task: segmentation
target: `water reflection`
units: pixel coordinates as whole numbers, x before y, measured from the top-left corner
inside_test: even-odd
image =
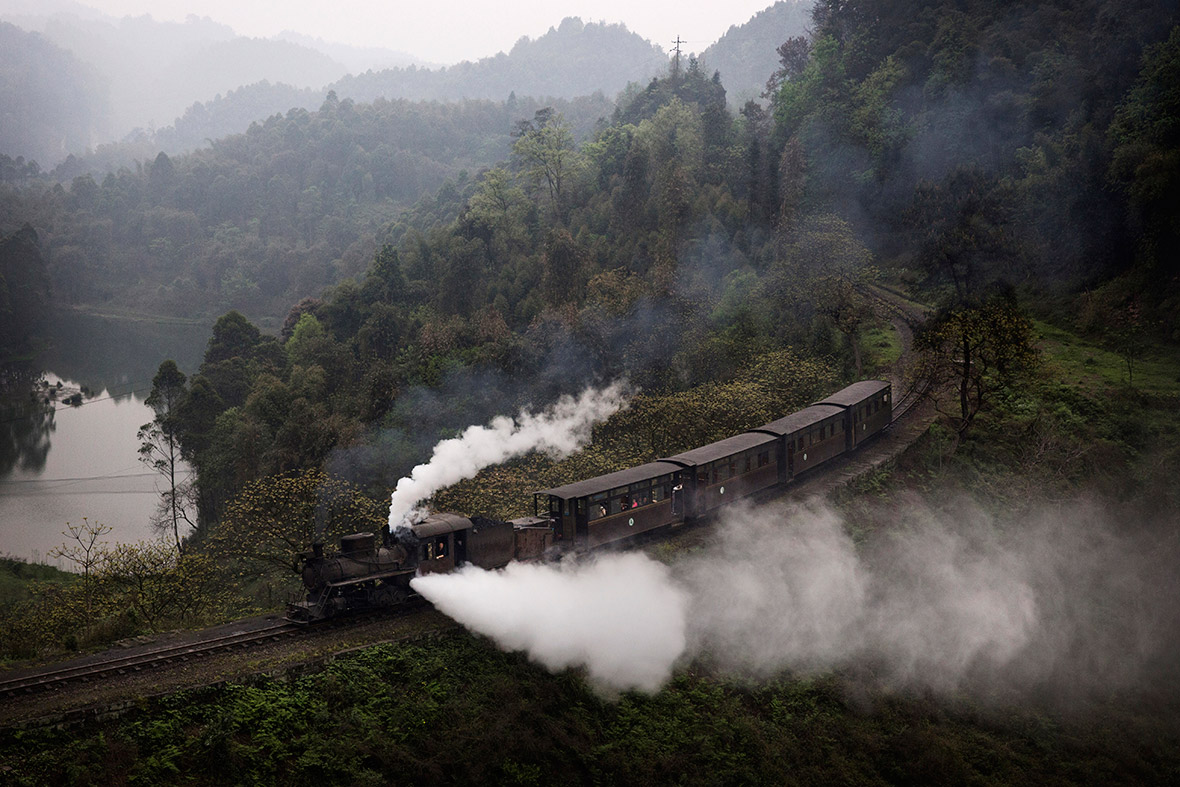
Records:
[[[113,527],[108,540],[126,542],[154,537],[150,522],[159,501],[158,477],[140,463],[136,431],[155,415],[144,403],[160,361],[171,357],[190,375],[198,366],[212,326],[113,319],[66,313],[55,324],[52,347],[36,363],[0,369],[0,553],[36,560],[61,543],[66,522],[79,523],[84,517]],[[63,402],[85,390],[80,407]]]
[[[38,473],[44,468],[50,445],[50,434],[54,428],[54,407],[37,394],[43,376],[29,364],[12,364],[0,368],[0,478],[6,477],[16,468],[26,472]]]
[[[191,376],[199,367],[212,327],[212,322],[107,317],[64,311],[54,321],[50,338],[51,346],[38,360],[42,368],[51,370],[61,378],[78,382],[93,391],[107,391],[114,395],[141,394],[140,398],[146,397],[152,380],[162,360],[173,359],[185,374]]]

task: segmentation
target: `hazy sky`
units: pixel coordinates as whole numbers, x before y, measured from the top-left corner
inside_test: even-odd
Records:
[[[241,35],[267,37],[288,29],[332,41],[401,50],[431,62],[450,63],[466,59],[474,60],[510,49],[521,36],[538,37],[565,17],[577,16],[586,21],[624,22],[628,28],[669,51],[676,36],[688,42],[682,51],[701,51],[723,34],[731,24],[742,24],[757,12],[773,4],[774,0],[728,0],[724,2],[686,3],[681,0],[499,0],[495,3],[473,0],[429,0],[422,2],[367,0],[79,0],[84,4],[115,16],[151,14],[157,20],[181,21],[193,13],[228,25]]]

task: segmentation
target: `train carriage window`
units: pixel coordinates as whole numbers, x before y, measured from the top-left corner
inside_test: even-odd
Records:
[[[743,472],[746,473],[750,472],[752,468],[752,458],[748,453],[744,458],[744,468]]]
[[[426,543],[421,545],[421,560],[429,560],[433,559],[433,545],[430,543]]]
[[[697,481],[699,485],[707,485],[709,481],[709,474],[708,469],[704,468],[698,469],[697,477]]]
[[[737,473],[737,463],[736,459],[732,458],[727,461],[728,477],[733,478]]]
[[[434,559],[440,560],[445,558],[447,555],[447,537],[444,536],[437,538],[434,544]]]
[[[560,505],[561,501],[560,498],[554,497],[550,497],[550,503],[549,507],[551,513],[555,515],[560,513]]]
[[[760,468],[765,466],[769,464],[769,451],[763,451],[758,454],[758,458],[757,465]]]
[[[658,484],[653,486],[651,492],[651,503],[659,503],[664,497],[664,488],[663,484]]]
[[[576,511],[578,516],[584,516],[586,513],[586,500],[583,498],[579,498],[576,503]]]
[[[571,514],[571,509],[570,500],[566,500],[564,503],[564,516],[569,517]]]

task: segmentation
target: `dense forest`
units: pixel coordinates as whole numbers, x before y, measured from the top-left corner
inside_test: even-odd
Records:
[[[811,24],[811,4],[802,0],[779,0],[741,25],[733,25],[722,37],[699,53],[699,60],[707,71],[719,71],[729,93],[730,104],[740,106],[748,100],[759,100],[767,89],[768,78],[780,65],[778,50],[788,39],[806,36]]]
[[[96,180],[85,164],[70,157],[48,177],[28,163],[0,155],[0,231],[11,232],[28,222],[36,227],[58,302],[132,306],[145,312],[201,315],[237,308],[260,315],[284,315],[290,303],[365,269],[385,228],[403,207],[447,181],[488,166],[509,154],[514,121],[540,106],[531,99],[446,104],[380,100],[362,105],[331,94],[316,112],[295,109],[251,125],[245,133],[220,139],[209,148],[174,160],[161,151],[133,169],[119,168]],[[583,130],[590,127],[611,109],[602,95],[558,104]]]
[[[569,116],[591,117],[601,104],[351,102],[331,96],[317,113],[292,111],[175,162],[162,153],[138,172],[74,178],[68,189],[39,180],[5,183],[2,213],[35,227],[57,299],[75,302],[136,302],[179,312],[234,307],[218,324],[176,427],[200,478],[202,522],[210,526],[244,484],[279,473],[340,463],[346,476],[379,496],[418,455],[421,444],[399,451],[370,441],[412,432],[425,442],[484,413],[470,395],[508,408],[625,372],[645,390],[674,391],[732,378],[762,354],[792,348],[856,371],[865,306],[853,288],[885,273],[948,309],[976,308],[1007,292],[1068,300],[1084,287],[1082,322],[1123,325],[1123,334],[1176,338],[1175,220],[1177,38],[1172,13],[1151,2],[1113,5],[1095,2],[960,8],[938,3],[826,2],[816,6],[813,35],[784,41],[769,108],[750,102],[733,114],[721,78],[691,60],[620,94],[612,116],[580,144]],[[419,393],[445,384],[466,392],[431,425],[416,417]],[[279,337],[265,337],[238,312],[271,313],[295,301]],[[390,223],[390,205],[430,190],[462,165],[470,168]]]
[[[620,24],[588,23],[569,17],[534,40],[523,36],[508,52],[446,67],[427,67],[395,52],[351,50],[296,36],[267,40],[235,36],[229,28],[195,16],[182,24],[153,21],[150,17],[97,20],[50,12],[45,18],[12,16],[21,28],[0,20],[0,35],[10,56],[0,63],[0,90],[7,99],[0,126],[0,154],[36,161],[43,170],[53,170],[69,153],[85,161],[94,177],[153,158],[161,150],[171,156],[206,147],[211,141],[240,132],[252,123],[295,108],[316,111],[329,93],[364,104],[380,99],[421,101],[506,100],[512,95],[567,101],[599,92],[612,96],[630,81],[645,81],[667,65],[666,54]],[[770,18],[758,21],[763,37],[778,38]],[[335,52],[352,64],[352,71],[324,53]]]
[[[328,97],[318,111],[293,110],[182,158],[159,154],[139,170],[58,182],[14,159],[0,159],[5,260],[42,258],[55,298],[82,303],[136,301],[172,311],[220,311],[201,366],[188,376],[165,360],[152,386],[153,447],[169,446],[195,468],[195,481],[169,489],[176,565],[200,574],[216,564],[241,582],[202,596],[201,615],[246,610],[290,586],[288,555],[315,528],[329,535],[383,523],[389,490],[439,440],[468,425],[624,376],[637,392],[630,408],[597,427],[591,447],[562,462],[531,454],[439,493],[438,507],[501,517],[524,514],[531,490],[643,462],[745,429],[877,370],[879,316],[864,293],[882,283],[931,305],[931,317],[915,339],[919,374],[954,394],[940,421],[893,473],[932,508],[970,483],[988,503],[1023,512],[1037,493],[1060,501],[1091,493],[1147,522],[1175,508],[1176,344],[1180,339],[1180,221],[1180,16],[1175,2],[1098,0],[998,3],[981,0],[820,0],[805,32],[774,42],[778,68],[765,75],[766,103],[729,104],[724,74],[688,57],[623,89],[614,100],[429,103]],[[707,667],[680,678],[659,701],[681,709],[710,691],[760,719],[833,717],[862,723],[851,694],[793,682],[747,693],[712,681]],[[922,766],[936,784],[994,772],[957,746],[905,740],[880,745],[892,764],[839,771],[901,781],[907,751],[940,753]],[[68,636],[68,614],[41,626],[12,613],[12,655],[26,655]],[[845,509],[860,538],[875,530],[884,479],[877,475]],[[1120,751],[1111,769],[1150,780],[1175,771],[1174,756]],[[753,754],[738,767],[747,780],[786,779]],[[889,695],[926,726],[959,723]],[[265,334],[244,314],[286,314],[277,336]],[[576,766],[596,777],[612,752],[594,749]],[[593,712],[600,718],[634,712],[631,699]],[[653,780],[677,774],[677,762],[654,761]],[[1087,388],[1108,367],[1122,383]],[[1149,347],[1172,358],[1142,371]],[[25,276],[22,292],[43,293],[42,278]],[[123,617],[110,626],[117,635],[141,630]],[[577,695],[560,679],[543,691]],[[1054,769],[1004,772],[1014,780]],[[994,728],[971,716],[970,731]]]
[[[1097,2],[1083,6],[1032,4],[999,11],[984,3],[970,15],[950,6],[827,2],[817,7],[815,36],[791,44],[808,50],[806,58],[785,58],[779,88],[768,110],[751,103],[731,115],[722,82],[692,61],[621,95],[612,121],[579,146],[561,114],[544,107],[518,124],[511,158],[477,176],[450,183],[387,229],[367,271],[291,309],[280,337],[264,337],[237,312],[220,320],[177,426],[201,478],[202,522],[210,525],[244,485],[282,473],[328,466],[379,497],[439,435],[491,413],[624,373],[645,390],[671,392],[737,379],[763,354],[787,350],[833,359],[846,376],[855,375],[865,306],[852,289],[886,272],[944,307],[943,340],[973,325],[963,314],[974,308],[998,345],[1009,341],[1002,317],[1015,294],[1068,303],[1085,287],[1081,319],[1174,339],[1176,280],[1167,267],[1177,236],[1166,206],[1168,127],[1152,120],[1176,116],[1169,98],[1180,39],[1156,4],[1108,6]],[[1094,17],[1105,19],[1103,59],[1094,59]],[[964,403],[961,429],[974,417]]]

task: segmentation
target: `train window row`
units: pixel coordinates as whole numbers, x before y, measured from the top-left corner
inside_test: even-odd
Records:
[[[811,430],[804,434],[800,434],[796,440],[795,449],[801,451],[809,446],[814,445],[826,439],[830,439],[838,433],[844,432],[844,425],[842,420],[838,420],[830,423],[821,425],[817,430]]]
[[[707,485],[715,485],[729,479],[769,465],[771,461],[769,448],[765,448],[746,452],[732,457],[715,461],[697,468],[697,478],[698,484]]]
[[[659,503],[667,499],[670,495],[671,477],[664,476],[659,478],[642,481],[606,492],[597,493],[590,496],[589,510],[585,512],[588,520],[592,520]],[[582,508],[584,501],[579,500],[579,514],[583,514]]]

